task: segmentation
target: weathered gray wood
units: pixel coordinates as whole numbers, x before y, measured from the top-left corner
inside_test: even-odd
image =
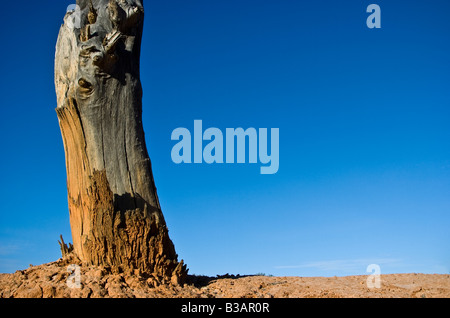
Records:
[[[55,84],[57,96],[57,113],[65,147],[70,217],[74,251],[81,260],[93,264],[107,264],[125,270],[136,270],[153,275],[163,282],[171,281],[176,283],[183,280],[187,272],[183,260],[179,263],[162,214],[153,177],[151,164],[147,151],[142,123],[142,92],[139,69],[144,10],[141,0],[77,0],[80,10],[66,14],[65,21],[60,30],[56,47],[55,70]]]

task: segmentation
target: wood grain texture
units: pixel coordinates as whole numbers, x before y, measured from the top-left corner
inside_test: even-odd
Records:
[[[74,252],[82,261],[90,264],[115,266],[121,270],[133,270],[152,275],[164,282],[182,283],[187,273],[186,266],[179,262],[162,213],[156,190],[142,124],[142,90],[139,71],[140,51],[144,14],[143,3],[139,0],[82,0],[77,2],[80,9],[66,14],[65,21],[60,30],[56,47],[55,70],[55,84],[57,96],[57,112],[65,149],[69,206]]]

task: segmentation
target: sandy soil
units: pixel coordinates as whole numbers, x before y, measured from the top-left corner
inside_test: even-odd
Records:
[[[67,281],[76,282],[70,277],[71,273],[67,271],[68,262],[61,260],[52,263],[31,267],[25,270],[17,271],[13,274],[0,274],[0,298],[136,298],[305,298],[366,297],[425,298],[450,298],[450,275],[426,274],[397,274],[381,275],[381,288],[367,288],[367,276],[325,277],[278,277],[256,276],[232,276],[228,275],[215,277],[197,276],[189,276],[188,281],[184,286],[158,286],[153,279],[136,275],[112,273],[106,268],[81,266],[80,271],[81,288],[68,288]]]

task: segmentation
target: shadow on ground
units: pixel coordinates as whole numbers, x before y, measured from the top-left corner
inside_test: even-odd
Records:
[[[231,275],[227,273],[228,274],[222,275],[218,275],[214,277],[210,276],[198,275],[188,275],[186,282],[189,285],[193,285],[198,288],[204,287],[215,281],[217,281],[223,279],[238,279],[246,277],[259,276],[257,275]]]

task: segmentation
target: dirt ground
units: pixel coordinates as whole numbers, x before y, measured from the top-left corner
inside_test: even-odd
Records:
[[[215,277],[197,276],[188,276],[188,282],[183,286],[157,285],[153,279],[135,275],[120,273],[113,273],[102,267],[84,266],[80,268],[80,284],[76,286],[74,276],[67,270],[68,263],[61,260],[52,263],[36,266],[10,274],[0,274],[0,298],[355,298],[450,298],[450,275],[432,274],[397,274],[381,275],[380,279],[381,284],[380,288],[367,288],[367,276],[327,277],[279,277],[257,276],[238,276],[228,275]],[[68,281],[75,285],[69,288]]]

